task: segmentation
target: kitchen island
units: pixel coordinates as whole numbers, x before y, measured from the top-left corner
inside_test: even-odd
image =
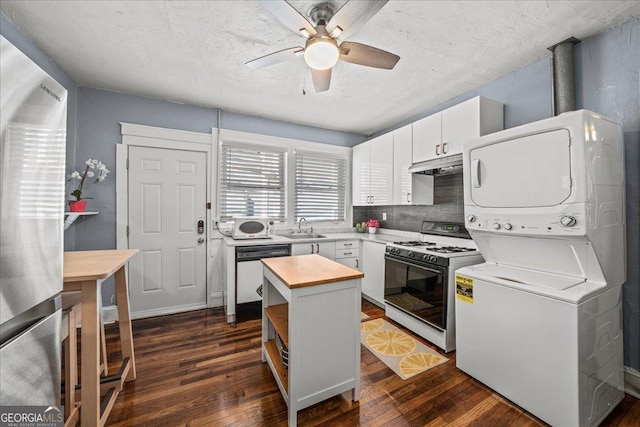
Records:
[[[288,407],[289,426],[296,426],[298,411],[351,389],[353,401],[359,400],[360,376],[360,340],[361,280],[363,273],[316,254],[306,255],[263,259],[264,268],[262,334],[262,361],[268,363]]]

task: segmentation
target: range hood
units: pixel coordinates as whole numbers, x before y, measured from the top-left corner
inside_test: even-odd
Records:
[[[408,171],[411,173],[417,173],[431,175],[445,175],[458,173],[462,172],[463,157],[461,153],[448,156],[436,158],[413,164],[409,167]]]

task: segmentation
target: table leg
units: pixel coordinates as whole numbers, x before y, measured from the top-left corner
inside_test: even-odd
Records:
[[[99,287],[96,281],[84,281],[81,287],[81,297],[82,301],[81,308],[82,325],[81,330],[81,408],[81,427],[94,427],[99,425],[100,417],[100,384],[99,380],[100,372],[99,347],[100,347],[98,306],[97,299],[99,295]]]
[[[115,288],[116,292],[119,326],[122,355],[123,360],[128,356],[130,360],[130,369],[125,380],[128,382],[136,379],[136,366],[134,352],[130,313],[128,287],[125,269],[123,265],[115,274]]]

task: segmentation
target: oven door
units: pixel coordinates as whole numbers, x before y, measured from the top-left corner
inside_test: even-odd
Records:
[[[385,255],[385,302],[408,314],[428,323],[441,330],[446,330],[447,302],[447,282],[446,277],[447,269],[442,267],[429,265],[422,265]]]

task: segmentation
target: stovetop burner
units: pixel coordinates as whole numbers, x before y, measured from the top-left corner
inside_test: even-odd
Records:
[[[432,242],[411,241],[399,241],[397,242],[392,242],[395,244],[401,246],[417,247],[424,246],[432,246],[437,244]]]
[[[468,252],[475,251],[476,249],[462,247],[448,246],[443,246],[441,247],[435,247],[430,249],[431,251],[441,253],[449,253]]]

